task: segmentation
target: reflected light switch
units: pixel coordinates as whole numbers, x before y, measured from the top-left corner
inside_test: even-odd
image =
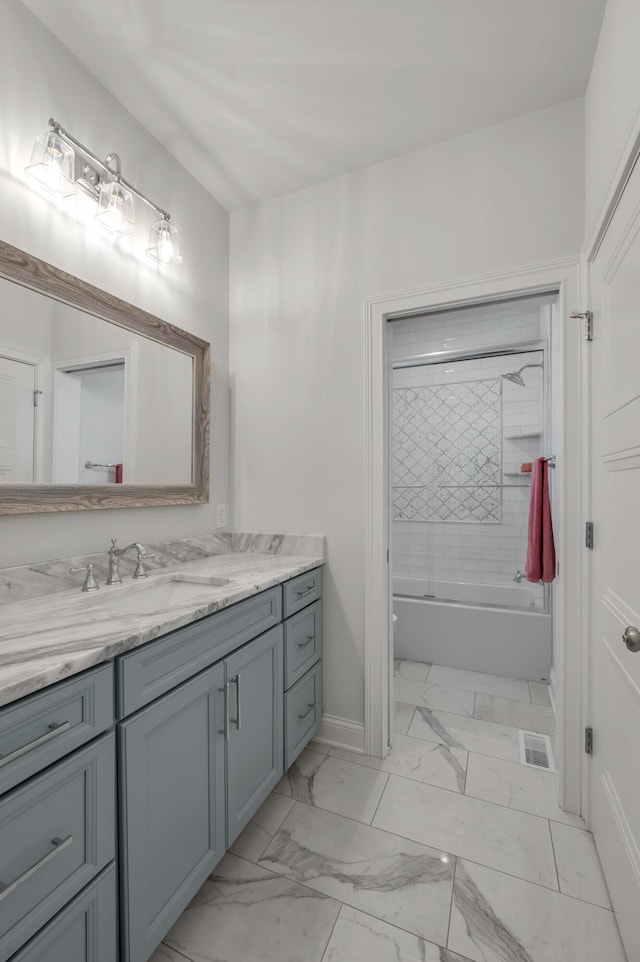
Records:
[[[226,504],[217,504],[216,507],[216,524],[218,528],[226,526]]]

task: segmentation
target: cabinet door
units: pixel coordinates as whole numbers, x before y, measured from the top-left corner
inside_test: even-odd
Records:
[[[226,661],[227,723],[227,846],[231,844],[279,780],[283,773],[283,629],[280,625],[244,647]]]
[[[121,830],[120,841],[122,945],[122,962],[145,962],[221,858],[225,850],[224,739],[224,716],[223,712],[224,666],[219,664],[197,676],[118,726]]]

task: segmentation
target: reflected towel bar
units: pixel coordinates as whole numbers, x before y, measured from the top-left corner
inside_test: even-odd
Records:
[[[115,469],[118,465],[114,463],[97,463],[90,460],[85,460],[84,465],[86,469],[102,468],[103,469]]]

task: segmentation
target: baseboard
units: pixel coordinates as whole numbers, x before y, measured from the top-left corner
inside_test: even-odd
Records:
[[[320,728],[313,740],[322,744],[358,753],[364,755],[364,724],[334,716],[324,714],[322,720]]]
[[[554,718],[556,715],[556,699],[555,695],[556,683],[556,674],[555,669],[556,668],[552,667],[549,674],[549,693],[552,707],[554,714]]]

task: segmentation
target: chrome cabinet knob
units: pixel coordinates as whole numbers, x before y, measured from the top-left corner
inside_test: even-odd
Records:
[[[622,638],[629,650],[634,653],[640,651],[640,630],[636,627],[632,626],[628,626],[625,630]]]

